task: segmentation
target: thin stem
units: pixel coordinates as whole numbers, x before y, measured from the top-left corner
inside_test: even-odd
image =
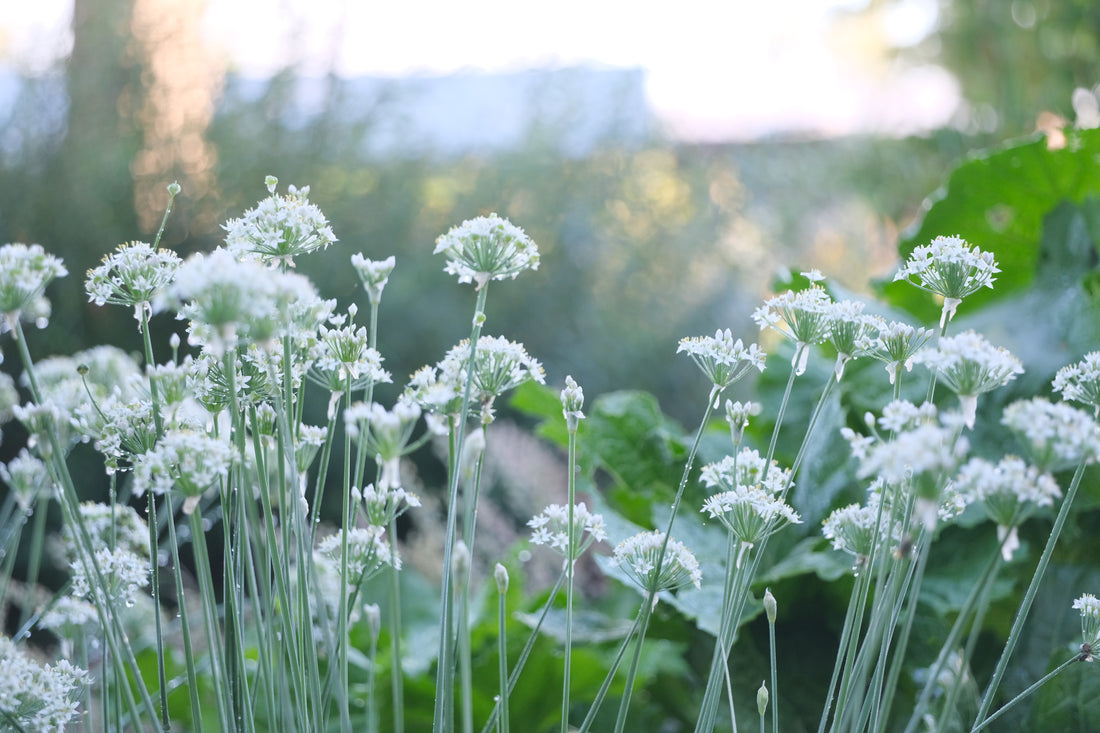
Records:
[[[389,567],[390,587],[390,633],[391,655],[391,687],[393,711],[393,733],[404,733],[404,680],[402,660],[402,645],[401,588],[398,562],[392,562]],[[398,546],[396,528],[396,516],[389,520],[388,530],[392,552],[396,561]]]
[[[1081,660],[1081,654],[1076,654],[1064,662],[1057,668],[1040,679],[1003,706],[991,716],[973,727],[971,733],[975,733],[983,729],[1018,703],[1062,672],[1072,664]]]
[[[776,421],[770,441],[764,469],[766,479],[766,473],[774,455],[779,433],[784,419],[785,413],[790,397],[796,375],[796,371],[792,367],[777,414]],[[797,362],[800,357],[800,351],[809,347],[806,344],[802,344],[796,353],[794,361]]]
[[[499,691],[500,709],[498,730],[502,733],[509,733],[509,722],[510,718],[508,706],[509,694],[509,681],[507,659],[506,621],[506,592],[500,592],[498,602],[498,637]]]
[[[1017,612],[1010,633],[989,684],[984,694],[978,714],[975,719],[975,726],[983,720],[991,707],[993,699],[1007,669],[1008,663],[1022,633],[1023,627],[1041,582],[1067,518],[1085,470],[1085,464],[1083,461],[1078,467],[1071,481],[1045,547],[1028,588]]]
[[[178,612],[187,673],[189,699],[191,710],[193,730],[199,733],[203,731],[202,709],[200,700],[193,646],[191,639],[186,599],[183,585],[178,543],[176,535],[175,520],[171,499],[171,492],[166,492],[165,497],[165,507],[168,519],[167,524],[174,571],[173,575],[176,589]]]
[[[596,715],[608,691],[620,664],[631,641],[641,626],[643,614],[646,608],[652,605],[652,599],[644,596],[641,606],[632,626],[623,640],[608,672],[578,733],[587,733],[594,721]]]
[[[622,733],[625,727],[631,698],[639,664],[642,647],[644,643],[645,636],[657,596],[651,593],[651,601],[644,603],[641,612],[641,619],[639,631],[630,666],[626,678],[624,692],[620,705],[615,727],[615,733]]]
[[[437,658],[436,691],[433,716],[433,733],[448,733],[453,727],[453,720],[447,712],[452,706],[454,668],[453,641],[452,570],[452,556],[456,530],[459,478],[458,463],[465,435],[465,426],[475,364],[477,344],[480,336],[488,288],[487,282],[478,291],[475,313],[470,340],[470,355],[461,405],[453,435],[454,454],[451,460],[449,482],[447,527],[444,541],[443,574],[441,592],[441,612],[440,635]]]
[[[574,577],[576,550],[575,521],[576,453],[576,428],[570,428],[568,432],[567,491],[567,529],[568,533],[567,554],[565,563],[566,575],[566,605],[565,628],[561,725],[561,733],[568,733],[569,725],[572,646]]]
[[[779,733],[778,718],[778,698],[777,675],[776,644],[775,626],[774,622],[769,619],[769,636],[771,679],[770,703],[772,710],[772,729],[773,733]],[[761,726],[763,729],[763,716],[761,716]]]

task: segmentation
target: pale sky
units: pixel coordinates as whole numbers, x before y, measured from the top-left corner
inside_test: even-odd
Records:
[[[832,135],[863,131],[903,134],[946,124],[958,101],[958,87],[948,73],[934,67],[901,70],[883,62],[885,43],[912,43],[926,33],[935,19],[935,0],[907,0],[872,23],[839,28],[830,22],[830,12],[864,5],[863,0],[665,0],[557,0],[550,4],[517,0],[409,0],[402,2],[367,0],[207,0],[210,51],[224,56],[230,69],[249,75],[264,75],[292,60],[306,73],[335,69],[340,75],[444,74],[461,70],[493,71],[586,63],[646,70],[648,98],[671,135],[697,139],[749,139],[774,132],[803,132]],[[0,66],[39,72],[65,56],[71,42],[67,28],[71,15],[71,0],[9,1],[0,18]]]

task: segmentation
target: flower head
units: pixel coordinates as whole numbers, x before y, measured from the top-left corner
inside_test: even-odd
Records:
[[[834,549],[854,555],[857,559],[869,557],[874,549],[875,526],[879,515],[878,506],[852,504],[832,511],[823,523],[823,533],[826,539],[830,540]]]
[[[932,332],[924,327],[917,328],[902,322],[893,321],[885,325],[880,325],[878,335],[871,344],[870,356],[885,363],[885,367],[889,375],[890,384],[894,384],[903,365],[907,371],[911,370],[914,356],[931,338]]]
[[[1095,415],[1100,413],[1100,352],[1089,352],[1080,362],[1065,366],[1057,372],[1052,384],[1054,391],[1061,393],[1064,400],[1078,402],[1092,407]]]
[[[744,403],[727,400],[726,405],[726,417],[731,433],[731,438],[735,447],[739,447],[742,441],[749,422],[750,417],[759,414],[761,407],[759,403],[749,402]]]
[[[681,340],[676,353],[684,352],[688,353],[716,388],[722,389],[739,380],[753,367],[762,372],[765,367],[765,354],[758,345],[753,344],[746,348],[740,339],[734,341],[730,329],[716,331],[714,337],[688,337]]]
[[[0,462],[0,478],[12,493],[21,510],[29,515],[39,498],[49,498],[54,489],[54,484],[44,463],[32,455],[24,447],[19,454],[6,464]]]
[[[1055,471],[1081,463],[1094,461],[1100,452],[1100,428],[1090,414],[1064,403],[1053,403],[1044,398],[1038,397],[1027,400],[1019,400],[1007,406],[1002,415],[1002,423],[1012,431],[1027,451],[1035,464],[1044,470]]]
[[[828,338],[832,321],[833,301],[822,287],[816,285],[797,292],[789,291],[768,300],[752,314],[752,318],[762,330],[769,327],[795,341],[796,349],[792,366],[799,375],[805,371],[809,345],[822,343]]]
[[[418,495],[406,491],[399,486],[385,486],[380,483],[377,489],[374,484],[370,484],[361,490],[353,488],[352,492],[354,497],[360,501],[367,520],[372,525],[383,529],[389,526],[390,522],[406,512],[410,508],[422,506]]]
[[[799,515],[784,501],[775,494],[758,485],[742,487],[712,495],[705,500],[701,511],[718,520],[742,543],[742,553],[788,524],[802,523]],[[738,568],[742,559],[740,554],[737,560]]]
[[[658,530],[636,534],[619,543],[613,553],[611,564],[619,568],[645,592],[655,596],[659,592],[673,590],[692,583],[697,588],[701,588],[701,572],[694,554],[680,542],[669,538],[660,570],[657,565],[662,546],[665,542],[665,534]]]
[[[717,462],[709,464],[703,467],[700,478],[707,488],[723,491],[731,491],[741,488],[756,487],[774,495],[782,494],[791,484],[791,473],[789,469],[780,469],[774,460],[770,467],[766,461],[756,450],[746,447],[735,456],[728,456]]]
[[[391,256],[383,260],[372,260],[365,258],[360,252],[351,256],[351,263],[367,293],[371,304],[377,306],[380,302],[383,290],[395,266],[395,257]]]
[[[849,360],[871,354],[875,341],[874,337],[885,323],[881,317],[863,314],[864,304],[856,301],[845,300],[833,303],[831,308],[828,340],[837,351],[837,361],[834,370],[837,380],[842,378],[845,365]]]
[[[135,554],[127,548],[103,546],[95,550],[95,562],[99,572],[97,577],[89,578],[85,570],[84,563],[77,561],[72,563],[72,593],[74,597],[87,600],[93,604],[132,607],[135,603],[138,591],[149,584],[150,576],[149,560]],[[102,579],[104,586],[99,585],[98,579]]]
[[[924,364],[934,371],[939,379],[959,396],[968,428],[974,426],[977,396],[1006,384],[1024,371],[1018,359],[1005,349],[994,346],[974,331],[966,331],[956,336],[941,338],[936,348],[923,350],[914,357],[914,361]]]
[[[906,262],[895,275],[895,280],[906,280],[924,290],[942,296],[944,300],[940,324],[941,330],[953,316],[962,299],[984,287],[992,287],[995,273],[999,272],[991,252],[984,252],[957,236],[938,236],[928,245],[922,245],[915,248]]]
[[[42,296],[46,286],[54,279],[68,274],[60,258],[47,254],[39,244],[10,243],[0,247],[0,315],[4,316],[0,324],[0,334],[9,330],[15,331],[16,323],[20,319],[38,321],[43,325],[50,312],[49,302]]]
[[[539,264],[539,253],[536,245],[520,228],[495,214],[468,220],[450,230],[437,240],[434,254],[444,254],[448,261],[444,271],[457,276],[460,283],[475,282],[478,290],[491,280],[514,279],[519,273],[527,269],[536,270]]]
[[[1100,643],[1100,600],[1092,594],[1084,594],[1073,601],[1072,609],[1080,610],[1083,644],[1090,648]],[[1085,661],[1093,661],[1091,651]]]
[[[496,397],[529,381],[545,384],[545,373],[539,361],[529,356],[522,345],[502,337],[480,336],[474,356],[470,399],[472,403],[480,406],[482,423],[492,422],[493,406]],[[441,380],[452,385],[457,396],[463,393],[470,364],[471,349],[469,340],[464,340],[449,351],[438,365]]]
[[[170,283],[182,261],[175,253],[163,248],[154,249],[151,245],[135,241],[119,245],[114,252],[104,257],[101,265],[88,271],[85,286],[90,301],[100,306],[110,303],[134,308],[134,315],[139,322],[151,312],[154,297]]]
[[[551,504],[526,523],[533,530],[531,540],[532,544],[548,546],[567,558],[569,554],[569,524],[568,507],[555,504]],[[573,519],[574,553],[572,559],[576,559],[595,542],[605,541],[607,536],[602,515],[588,510],[584,502],[574,505]]]
[[[322,562],[334,566],[337,570],[340,566],[343,537],[346,533],[348,568],[347,582],[353,586],[360,585],[376,575],[387,566],[394,566],[400,569],[400,562],[396,555],[392,553],[388,542],[383,537],[384,529],[375,525],[364,528],[353,528],[349,530],[342,530],[321,540],[317,549],[317,556]]]
[[[585,417],[582,411],[584,400],[583,390],[570,375],[565,378],[565,386],[560,394],[564,417],[569,431],[574,432],[578,429],[579,421]]]
[[[994,464],[976,456],[961,467],[954,481],[954,489],[962,494],[965,504],[978,504],[998,527],[999,537],[1002,541],[1002,552],[1007,562],[1018,545],[1015,529],[1040,507],[1050,506],[1061,494],[1058,484],[1049,473],[1042,473],[1016,456],[1009,456]]]
[[[4,713],[5,722],[16,730],[39,731],[63,731],[68,723],[80,715],[79,696],[91,679],[86,672],[63,659],[51,665],[40,666],[5,636],[0,635],[0,708]]]
[[[271,195],[238,219],[232,219],[225,224],[227,249],[239,257],[257,256],[264,261],[294,266],[293,257],[327,247],[337,241],[325,217],[318,207],[308,201],[309,186],[299,189],[291,185],[286,196],[275,193],[276,180],[268,176],[268,190]]]
[[[414,429],[421,414],[420,406],[406,398],[400,398],[391,411],[376,403],[368,405],[357,403],[347,408],[344,415],[346,427],[353,439],[362,436],[364,449],[375,456],[381,465],[380,487],[388,489],[401,486],[400,473],[400,459],[405,454]]]
[[[168,430],[154,448],[134,460],[134,474],[132,487],[135,494],[140,495],[149,490],[159,495],[173,488],[179,489],[186,498],[183,509],[185,513],[191,513],[204,493],[214,487],[219,480],[226,478],[234,455],[232,447],[226,440],[212,437],[200,432],[189,430]]]

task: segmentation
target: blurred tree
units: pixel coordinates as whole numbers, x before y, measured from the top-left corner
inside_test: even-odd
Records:
[[[1073,102],[1075,89],[1085,90],[1092,102],[1078,95],[1079,103],[1094,111],[1100,75],[1100,5],[1092,0],[871,0],[860,13],[883,24],[908,22],[906,12],[917,8],[934,12],[937,17],[930,33],[919,42],[895,50],[901,58],[913,62],[941,64],[958,78],[966,104],[958,124],[967,132],[988,135],[987,141],[1033,132],[1042,111],[1050,111],[1072,122],[1076,115]]]

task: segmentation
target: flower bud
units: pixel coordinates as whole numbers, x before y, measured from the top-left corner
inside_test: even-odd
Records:
[[[509,585],[509,575],[507,569],[500,563],[496,563],[494,571],[494,577],[498,591],[502,595],[506,593]]]
[[[763,682],[757,693],[756,698],[758,713],[762,718],[765,714],[769,700],[769,693],[764,682]]]
[[[775,597],[771,594],[770,589],[766,589],[764,596],[763,603],[769,623],[770,624],[774,624],[776,619],[777,611],[777,605]]]

